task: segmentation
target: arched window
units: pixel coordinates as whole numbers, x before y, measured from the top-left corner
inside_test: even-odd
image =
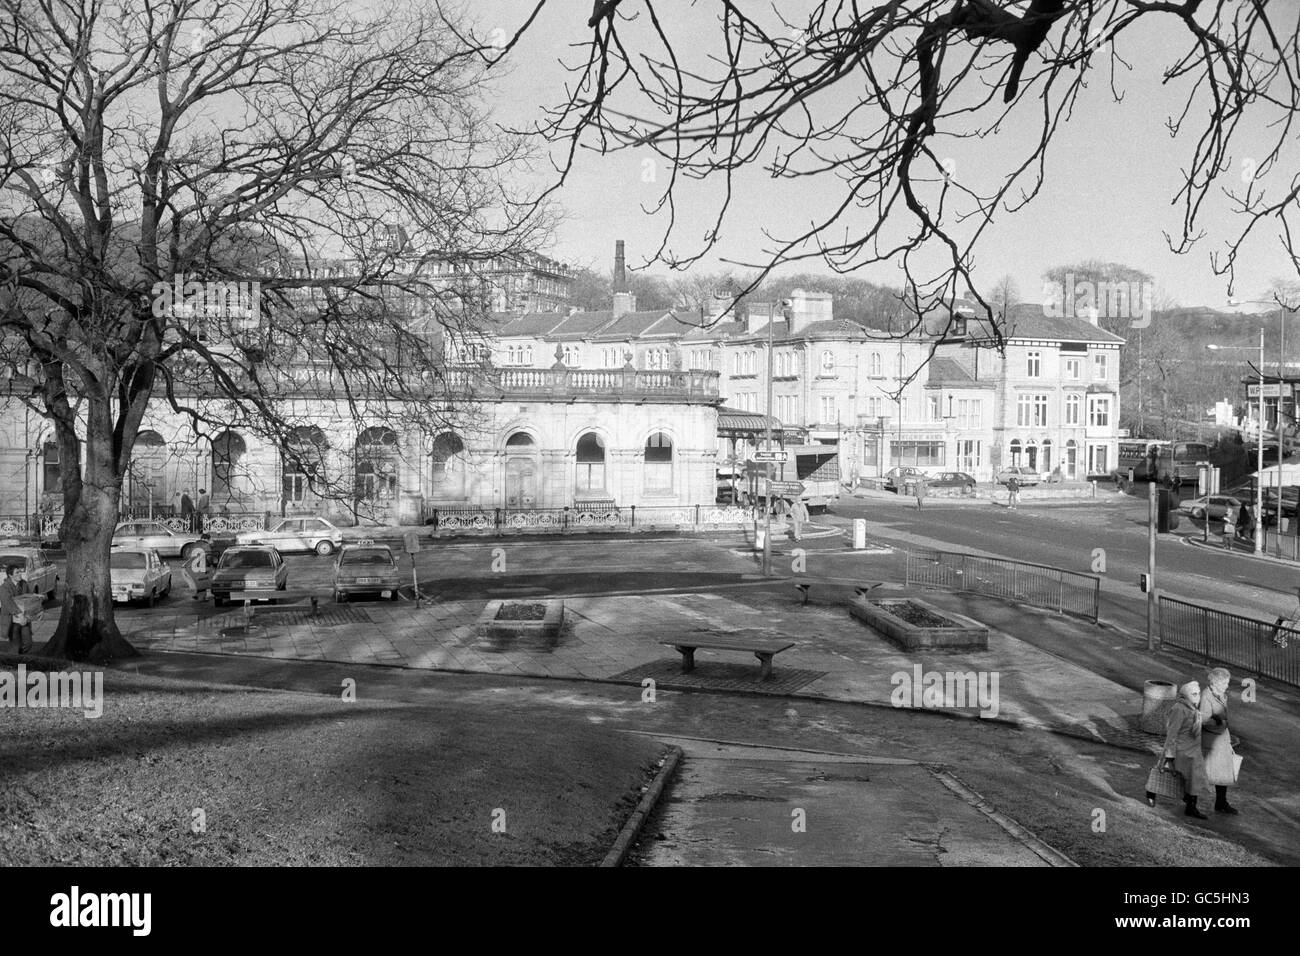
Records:
[[[579,438],[576,449],[577,467],[576,490],[579,494],[597,492],[603,492],[605,488],[605,448],[599,437],[595,433],[587,432]]]
[[[308,490],[325,480],[324,458],[328,445],[321,428],[314,426],[297,426],[291,432],[285,447],[281,451],[282,473],[282,496],[286,502],[301,502],[306,500]]]
[[[1053,468],[1052,457],[1052,443],[1051,439],[1044,439],[1041,450],[1041,470],[1045,472],[1051,472]]]
[[[1022,449],[1021,441],[1017,439],[1013,439],[1010,444],[1010,464],[1013,466],[1019,466],[1021,463]]]
[[[432,444],[430,455],[432,471],[432,482],[435,489],[444,490],[454,483],[458,470],[455,466],[455,459],[464,453],[464,443],[455,433],[445,433],[436,437]]]
[[[512,448],[518,451],[524,451],[531,450],[535,443],[532,437],[528,434],[524,432],[516,432],[507,439],[506,448]]]
[[[904,380],[907,376],[906,365],[906,359],[904,354],[900,352],[897,359],[897,377]]]
[[[354,451],[354,494],[359,499],[389,498],[396,495],[398,488],[399,438],[393,429],[382,427],[369,427],[359,434]]]
[[[645,471],[645,490],[647,494],[668,494],[672,492],[673,486],[672,476],[673,450],[671,439],[663,433],[653,433],[647,440],[644,451]]]
[[[1031,469],[1038,470],[1038,449],[1034,440],[1030,439],[1026,444],[1026,465]]]
[[[45,494],[62,493],[59,445],[54,441],[48,441],[43,444],[42,451],[42,489]]]
[[[165,503],[167,498],[165,467],[167,451],[164,439],[157,431],[145,430],[137,434],[130,473],[130,502],[132,507],[140,508],[149,506],[150,502],[155,506]]]
[[[213,502],[228,501],[235,495],[236,481],[241,460],[246,453],[246,446],[242,437],[235,432],[224,431],[213,439],[211,446],[212,453],[211,498]]]
[[[821,366],[824,373],[833,373],[835,366],[833,350],[824,350],[821,355]]]
[[[877,352],[871,352],[869,362],[869,375],[873,377],[879,377],[883,376],[883,361],[881,353]]]

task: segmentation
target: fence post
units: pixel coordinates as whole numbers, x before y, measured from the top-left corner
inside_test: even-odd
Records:
[[[562,514],[562,532],[567,531],[569,518],[569,506],[564,506]]]
[[[502,508],[494,508],[494,528],[497,534],[501,535],[502,519]]]
[[[634,504],[630,506],[631,508],[631,527],[635,528],[636,524],[636,505]]]
[[[1057,608],[1058,614],[1063,614],[1063,598],[1065,585],[1063,572],[1058,570],[1057,573],[1057,589],[1058,593],[1057,600]]]
[[[694,507],[694,529],[698,531],[700,523],[700,505],[697,503]]]

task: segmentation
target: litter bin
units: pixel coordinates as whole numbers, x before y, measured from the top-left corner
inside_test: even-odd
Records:
[[[854,519],[854,549],[863,551],[866,547],[866,519]]]
[[[1162,734],[1166,732],[1166,721],[1168,713],[1175,703],[1177,692],[1176,684],[1161,680],[1149,680],[1144,683],[1142,716],[1140,723],[1141,729],[1147,733]]]

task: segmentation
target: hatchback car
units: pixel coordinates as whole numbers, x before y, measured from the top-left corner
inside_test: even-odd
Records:
[[[157,599],[168,595],[172,585],[172,571],[155,550],[129,547],[113,548],[110,554],[110,577],[113,602],[145,601],[149,607],[153,607]]]
[[[16,567],[15,577],[23,582],[22,587],[26,592],[41,595],[48,599],[54,598],[58,580],[57,569],[49,560],[45,551],[38,548],[0,545],[0,568],[12,565]]]
[[[156,550],[161,556],[188,558],[197,548],[207,549],[206,535],[190,533],[179,533],[156,521],[133,521],[120,522],[115,529],[112,541],[113,546]]]
[[[976,487],[976,480],[969,474],[958,472],[943,472],[929,478],[927,483],[930,488],[958,488],[965,494],[970,494],[974,492]]]
[[[1217,520],[1222,519],[1230,508],[1240,508],[1242,504],[1241,500],[1235,497],[1224,495],[1211,495],[1185,500],[1179,504],[1179,510],[1189,514],[1194,519],[1202,519],[1208,515],[1210,519]]]
[[[335,562],[333,590],[334,601],[340,604],[356,594],[371,594],[396,601],[400,585],[399,570],[391,549],[386,546],[366,542],[356,545],[348,545],[343,548]]]
[[[926,473],[919,468],[913,467],[900,466],[891,469],[884,474],[884,489],[897,492],[902,491],[908,482],[921,478],[926,477]]]
[[[262,544],[270,546],[281,552],[314,552],[320,555],[328,555],[341,548],[343,539],[342,531],[325,519],[313,516],[278,518],[267,531],[240,532],[236,537],[237,544]]]
[[[228,604],[232,592],[252,590],[283,590],[287,589],[288,567],[280,553],[273,547],[258,545],[236,545],[224,551],[214,572],[210,589],[216,606]]]
[[[1041,477],[1037,471],[1027,466],[1010,466],[999,471],[996,476],[997,483],[1005,486],[1014,475],[1021,487],[1033,486],[1041,482]]]

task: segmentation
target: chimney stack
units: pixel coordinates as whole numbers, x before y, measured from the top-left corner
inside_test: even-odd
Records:
[[[617,240],[615,250],[612,313],[615,318],[619,316],[636,310],[636,301],[629,289],[626,275],[625,258],[625,248],[623,240]]]

